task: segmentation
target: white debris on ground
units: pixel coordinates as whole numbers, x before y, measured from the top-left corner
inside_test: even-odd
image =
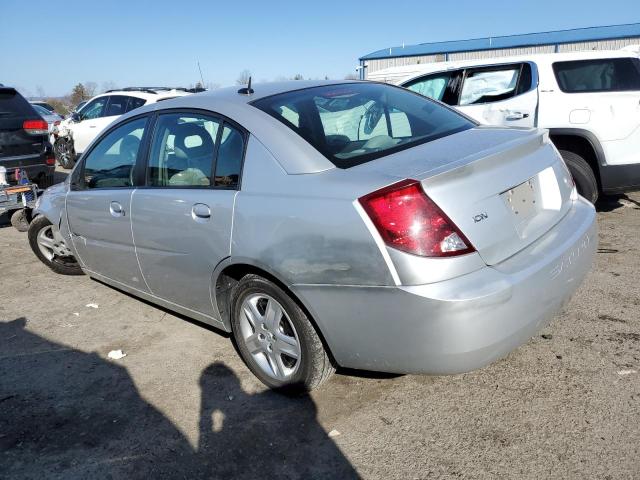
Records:
[[[75,316],[79,316],[79,312],[73,312],[74,317]]]
[[[628,369],[630,370],[621,370],[617,372],[619,376],[620,375],[622,376],[624,375],[628,375],[632,374],[637,373],[637,371],[632,369]]]
[[[91,308],[95,308],[95,309],[99,308],[98,304],[94,303],[90,303],[86,305],[86,307]]]
[[[121,350],[113,350],[108,353],[108,358],[115,360],[118,360],[123,358],[126,357],[126,353],[125,353]]]
[[[328,435],[331,438],[333,438],[338,436],[342,434],[337,430],[334,429],[330,431]]]

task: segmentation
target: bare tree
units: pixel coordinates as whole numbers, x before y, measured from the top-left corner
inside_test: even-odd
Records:
[[[354,73],[350,73],[346,75],[345,75],[344,79],[347,80],[358,80],[359,78],[360,77],[356,74]]]
[[[37,95],[40,99],[44,99],[46,96],[46,94],[43,87],[39,85],[36,87],[36,91]]]
[[[118,88],[118,85],[113,80],[109,80],[109,81],[102,82],[102,85],[100,91],[105,92],[109,90],[114,90]]]
[[[237,85],[244,85],[248,84],[249,78],[251,77],[251,73],[248,69],[244,69],[240,74],[236,80]]]
[[[96,95],[98,88],[97,83],[92,81],[86,81],[84,84],[85,91],[88,97],[90,98]]]
[[[208,90],[215,90],[221,88],[221,86],[219,83],[211,82],[206,82],[205,84],[205,88]]]
[[[305,78],[300,74],[299,73],[297,74],[291,79],[296,80],[302,80]]]

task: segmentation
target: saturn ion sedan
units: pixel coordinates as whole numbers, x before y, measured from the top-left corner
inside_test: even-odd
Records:
[[[66,182],[48,189],[39,201],[29,232],[30,245],[38,258],[57,273],[87,275],[139,297],[231,333],[240,355],[254,374],[269,387],[311,390],[326,381],[337,366],[394,373],[452,374],[477,369],[501,357],[529,339],[564,306],[590,269],[598,241],[593,206],[578,194],[565,164],[544,130],[482,126],[442,104],[395,86],[363,82],[288,82],[203,93],[149,105],[122,116],[90,144]]]

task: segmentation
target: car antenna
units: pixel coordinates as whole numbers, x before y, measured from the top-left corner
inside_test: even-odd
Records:
[[[251,87],[252,78],[249,76],[247,87],[240,88],[238,91],[239,94],[248,95],[250,95],[254,93],[254,91]]]

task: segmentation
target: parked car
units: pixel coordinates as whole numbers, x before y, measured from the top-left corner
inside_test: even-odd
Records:
[[[577,184],[578,192],[592,202],[597,200],[599,193],[617,193],[640,188],[640,97],[640,59],[632,51],[588,51],[581,52],[532,55],[395,67],[375,72],[369,78],[375,80],[390,81],[455,107],[481,123],[511,126],[538,127],[549,129],[551,139],[563,156]]]
[[[64,168],[71,168],[74,164],[77,156],[81,155],[92,140],[106,127],[119,116],[144,105],[188,94],[184,89],[174,89],[163,87],[131,87],[117,90],[112,90],[94,97],[60,124],[54,132],[54,151],[59,164]]]
[[[17,91],[10,87],[0,87],[0,166],[5,168],[6,181],[10,184],[16,184],[16,173],[21,176],[23,170],[27,174],[29,179],[37,184],[41,188],[46,188],[53,184],[55,161],[48,135],[48,124],[34,109],[32,105]]]
[[[55,139],[53,133],[55,127],[60,124],[63,119],[63,117],[54,112],[52,112],[41,106],[37,104],[32,104],[32,106],[37,113],[47,122],[48,126],[49,135],[49,139],[52,145],[53,145]]]
[[[325,382],[335,366],[400,373],[452,374],[479,368],[503,356],[535,334],[567,302],[590,268],[598,242],[594,206],[578,195],[569,172],[544,130],[480,126],[448,107],[404,89],[379,83],[298,81],[219,90],[146,106],[121,116],[88,147],[66,182],[47,190],[40,199],[29,232],[30,245],[40,260],[58,273],[88,275],[147,300],[232,333],[241,356],[255,375],[269,387],[311,389]]]
[[[56,113],[54,107],[48,103],[44,101],[31,101],[29,102],[33,105],[37,105],[43,108],[52,113]]]

